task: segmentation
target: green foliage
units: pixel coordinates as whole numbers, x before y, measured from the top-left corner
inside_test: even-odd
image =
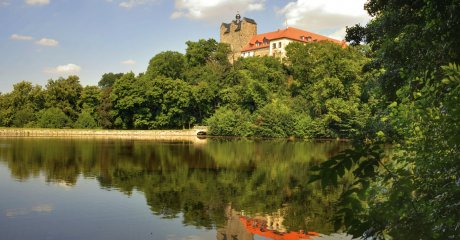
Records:
[[[212,135],[230,136],[352,138],[356,146],[321,164],[311,181],[320,180],[323,186],[339,185],[343,187],[335,220],[338,226],[345,224],[347,231],[357,236],[403,239],[460,239],[459,213],[460,185],[459,153],[460,93],[460,40],[459,0],[389,1],[369,0],[364,7],[374,18],[365,26],[356,25],[347,29],[347,39],[352,45],[345,47],[330,42],[292,43],[286,47],[287,55],[283,62],[273,57],[258,57],[239,59],[232,67],[228,60],[229,46],[211,39],[187,42],[186,55],[169,51],[158,54],[151,59],[146,74],[137,76],[132,73],[120,74],[104,73],[98,87],[82,87],[77,76],[48,81],[45,90],[26,82],[15,84],[12,93],[0,94],[0,125],[8,127],[16,126],[67,127],[76,119],[75,127],[93,127],[134,129],[182,128],[196,124],[208,123]],[[391,158],[383,155],[382,147],[385,142],[394,143]],[[254,187],[268,177],[261,173],[248,183]],[[195,214],[204,207],[192,201],[186,208]],[[162,192],[154,197],[172,200],[177,193]],[[178,211],[172,211],[164,214],[172,217]],[[210,226],[206,218],[201,224]]]
[[[125,129],[130,129],[135,128],[140,129],[144,129],[148,128],[148,119],[149,117],[147,108],[149,104],[153,104],[156,102],[148,102],[150,95],[146,95],[146,92],[152,89],[145,80],[135,77],[134,73],[131,72],[126,74],[114,83],[110,96],[113,105],[115,118],[115,126]],[[144,113],[148,113],[146,117]]]
[[[55,108],[50,108],[42,110],[38,113],[37,127],[46,128],[65,128],[71,125],[71,120],[61,109],[53,107]]]
[[[460,93],[460,68],[454,64],[442,67],[444,75],[441,80],[436,79],[437,73],[426,79],[411,80],[420,82],[420,91],[411,96],[401,91],[411,91],[407,88],[399,90],[400,94],[407,97],[402,99],[402,104],[390,103],[392,121],[399,132],[404,136],[394,148],[391,160],[386,160],[379,145],[372,144],[346,151],[323,163],[317,168],[319,175],[312,178],[311,181],[320,180],[324,185],[337,184],[338,178],[343,177],[347,171],[351,172],[355,180],[342,195],[338,205],[341,209],[336,218],[338,225],[345,224],[356,237],[366,232],[370,236],[391,236],[398,239],[455,239],[460,237],[458,204],[460,197],[459,183],[460,169],[458,163],[460,159],[459,145],[460,141],[459,134],[460,108],[458,104]],[[357,207],[351,202],[367,203],[367,208]],[[381,132],[377,135],[381,138],[385,135]]]
[[[83,88],[79,81],[79,77],[75,76],[69,76],[67,79],[61,78],[57,80],[49,80],[46,86],[45,95],[45,108],[58,108],[66,114],[69,118],[74,120],[77,118],[79,110],[78,102],[80,98]]]
[[[185,64],[186,64],[184,55],[178,52],[166,51],[167,52],[162,52],[154,56],[150,61],[147,70],[145,74],[148,78],[154,78],[160,76],[166,77],[174,79],[183,79],[183,73],[185,69]]]
[[[36,119],[36,114],[34,110],[34,109],[31,108],[26,106],[16,111],[13,117],[13,122],[12,122],[14,127],[19,127],[17,128],[25,127],[29,127],[33,126]]]
[[[96,121],[93,117],[90,112],[86,111],[83,111],[83,112],[79,114],[78,118],[75,122],[74,124],[74,128],[81,129],[93,129],[98,128],[97,122]]]
[[[242,58],[238,60],[235,64],[235,68],[240,72],[248,75],[251,79],[255,79],[260,83],[266,86],[271,92],[275,93],[279,92],[283,94],[287,94],[284,92],[287,88],[287,79],[288,77],[287,72],[284,66],[279,59],[273,57],[263,56],[265,57],[260,57]]]
[[[170,78],[159,77],[159,78],[154,79],[154,84],[156,88],[161,89],[161,104],[157,108],[155,119],[151,125],[151,128],[157,129],[158,128],[176,128],[180,127],[185,128],[185,126],[189,127],[189,124],[192,124],[192,116],[189,111],[192,97],[191,87],[185,82],[181,80],[174,80]]]
[[[329,42],[318,42],[309,44],[295,43],[290,44],[286,47],[287,55],[287,60],[289,64],[289,70],[292,74],[300,89],[298,89],[298,94],[308,95],[308,91],[311,85],[325,78],[337,78],[346,86],[360,82],[362,78],[361,69],[363,65],[369,60],[356,48],[351,47],[343,48],[337,44]]]
[[[276,101],[272,103],[266,105],[262,108],[255,112],[253,118],[253,132],[254,136],[267,137],[279,137],[294,136],[294,128],[295,124],[294,113],[285,105]]]
[[[460,47],[458,43],[460,36],[460,22],[458,14],[460,7],[460,0],[452,0],[438,1],[434,0],[416,1],[389,1],[371,0],[366,3],[365,8],[371,16],[376,17],[364,27],[358,25],[347,29],[347,39],[357,43],[363,41],[367,42],[371,47],[374,53],[372,63],[369,68],[383,70],[379,81],[388,100],[393,101],[397,99],[396,92],[402,87],[409,85],[416,89],[416,84],[408,81],[414,77],[423,77],[426,71],[433,71],[450,62],[460,62]]]
[[[229,61],[230,46],[211,39],[195,41],[187,41],[186,55],[171,51],[162,52],[154,56],[150,61],[146,72],[137,76],[132,73],[107,73],[102,76],[97,86],[81,87],[78,77],[74,76],[49,81],[44,91],[26,82],[18,84],[12,93],[0,95],[0,113],[2,126],[30,126],[36,123],[37,112],[45,108],[59,108],[79,127],[99,126],[103,128],[138,129],[153,129],[186,128],[196,124],[203,124],[207,121],[226,123],[225,130],[215,130],[217,134],[269,137],[285,137],[296,136],[302,138],[325,137],[347,137],[360,134],[366,127],[375,108],[368,108],[368,102],[376,85],[367,84],[367,79],[361,74],[360,69],[367,60],[364,56],[365,52],[358,48],[343,48],[339,45],[327,42],[307,44],[291,44],[288,48],[288,64],[283,64],[277,57],[259,57],[239,59],[232,66]],[[227,123],[221,116],[235,111],[239,117],[233,118]],[[365,106],[361,99],[367,101]]]
[[[249,112],[240,109],[234,110],[227,107],[219,107],[216,111],[212,117],[207,120],[207,124],[209,127],[209,132],[211,135],[222,136],[248,136],[252,135],[250,121],[250,116]]]
[[[354,150],[349,150],[323,163],[317,168],[319,175],[310,180],[320,180],[325,185],[337,185],[345,174],[350,174],[354,179],[352,184],[347,184],[338,203],[337,226],[345,224],[348,232],[365,238],[382,239],[460,239],[460,215],[458,210],[460,195],[459,185],[460,179],[459,127],[460,113],[458,101],[460,94],[460,70],[457,64],[460,56],[458,28],[460,22],[457,14],[460,4],[459,0],[445,1],[370,1],[366,2],[366,9],[375,18],[365,27],[357,26],[347,29],[347,39],[358,45],[363,40],[371,46],[373,61],[365,66],[366,77],[371,79],[365,84],[360,98],[366,102],[362,109],[367,109],[353,118],[364,124],[357,124],[365,131],[375,132],[373,136],[366,134],[366,143],[356,142],[357,146]],[[378,142],[392,139],[395,143],[389,157],[383,157]],[[373,117],[366,117],[373,108],[377,115]]]
[[[81,95],[78,101],[78,105],[81,110],[82,108],[82,112],[86,112],[90,113],[93,117],[98,117],[97,112],[98,107],[101,105],[101,94],[103,90],[95,86],[87,86],[82,89]]]
[[[34,86],[29,82],[22,81],[22,82],[15,84],[11,93],[0,95],[0,125],[7,127],[22,127],[29,126],[33,125],[36,118],[35,114],[44,107],[44,94],[42,88],[39,86]]]
[[[314,122],[308,114],[302,113],[295,113],[294,118],[293,135],[297,137],[302,138],[310,139],[314,137],[314,134],[318,132],[316,128],[315,127]]]
[[[210,61],[215,61],[221,63],[228,63],[227,55],[230,51],[230,47],[226,44],[220,43],[213,39],[204,40],[206,39],[201,39],[197,42],[187,41],[186,43],[187,47],[185,56],[188,64],[191,67],[202,66],[206,65]]]
[[[103,89],[111,88],[117,79],[121,78],[124,74],[123,73],[119,73],[115,74],[111,72],[110,73],[106,73],[102,75],[102,77],[98,83],[98,86]]]

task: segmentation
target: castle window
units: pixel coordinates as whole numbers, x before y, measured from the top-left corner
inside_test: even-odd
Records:
[[[306,39],[304,38],[306,37],[302,36],[300,38],[302,41]]]
[[[278,44],[278,48],[281,48],[282,47],[282,43],[280,41]]]
[[[273,43],[272,45],[272,49],[273,47],[275,50],[276,46],[276,43]]]
[[[260,42],[257,41],[256,44],[257,47],[260,46]]]
[[[306,40],[307,40],[309,43],[312,39],[309,35]]]

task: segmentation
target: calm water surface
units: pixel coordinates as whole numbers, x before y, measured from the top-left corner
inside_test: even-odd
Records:
[[[338,197],[338,190],[322,191],[318,185],[307,184],[310,168],[349,146],[345,143],[335,142],[311,142],[275,140],[262,141],[209,139],[202,140],[162,141],[89,139],[0,138],[0,239],[218,239],[222,240],[269,239],[313,239],[316,233],[333,234],[333,227],[330,221],[334,213],[332,204]]]

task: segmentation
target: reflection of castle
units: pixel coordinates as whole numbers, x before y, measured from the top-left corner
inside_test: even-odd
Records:
[[[319,234],[315,232],[306,232],[302,230],[296,231],[288,231],[283,224],[284,218],[281,210],[279,210],[275,213],[252,217],[245,216],[244,212],[239,213],[232,209],[229,205],[226,210],[227,218],[227,226],[217,230],[217,240],[253,240],[255,235],[271,239],[282,240],[291,240],[312,239],[311,236],[319,236]]]

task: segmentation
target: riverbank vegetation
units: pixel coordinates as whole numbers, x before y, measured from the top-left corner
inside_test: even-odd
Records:
[[[363,65],[369,61],[365,47],[352,47],[344,48],[335,44],[326,42],[307,44],[290,44],[287,49],[288,53],[284,64],[278,59],[271,57],[262,57],[241,59],[231,66],[227,57],[229,46],[210,39],[187,43],[186,54],[168,51],[157,54],[151,60],[145,72],[136,76],[133,72],[103,74],[98,86],[81,86],[78,76],[49,80],[45,87],[31,85],[30,81],[15,84],[12,92],[0,95],[0,126],[8,127],[77,128],[130,129],[176,129],[189,128],[195,124],[210,125],[210,133],[214,135],[235,136],[285,137],[294,136],[303,138],[322,137],[349,137],[364,131],[368,124],[376,101],[369,90],[370,75],[361,71]]]
[[[460,100],[460,49],[459,20],[460,0],[438,1],[387,1],[369,0],[364,8],[374,17],[366,26],[357,25],[347,29],[347,40],[356,46],[363,42],[370,47],[371,60],[362,70],[374,73],[375,89],[379,101],[376,113],[373,118],[373,125],[380,128],[376,135],[364,141],[355,138],[355,149],[345,151],[316,168],[318,174],[309,181],[320,181],[324,187],[336,184],[346,173],[350,173],[355,177],[353,183],[346,187],[337,205],[339,212],[335,217],[337,226],[347,225],[347,232],[370,239],[460,239],[460,233]],[[388,142],[393,143],[393,154],[391,159],[384,157],[382,146]]]

